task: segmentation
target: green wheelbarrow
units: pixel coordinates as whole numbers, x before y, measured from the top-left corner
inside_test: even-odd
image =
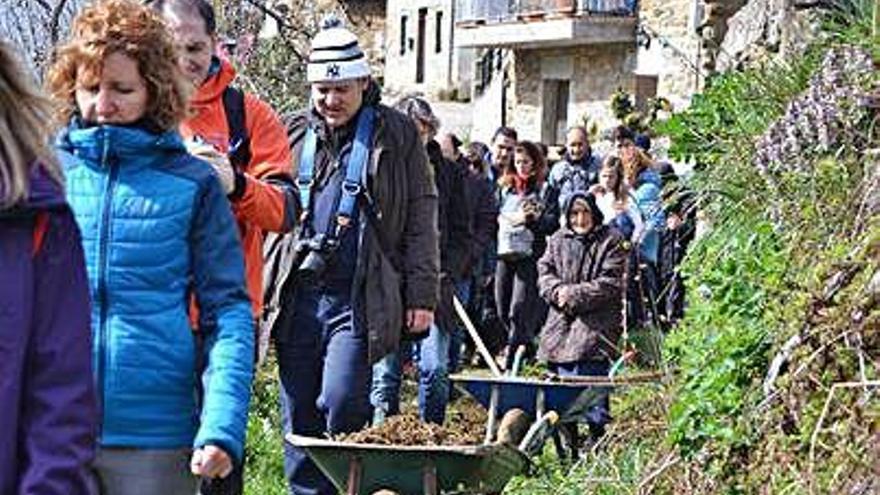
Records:
[[[502,443],[471,446],[413,446],[362,444],[334,441],[290,434],[285,438],[291,445],[303,449],[340,492],[350,495],[367,495],[382,490],[389,490],[404,495],[417,495],[500,493],[510,478],[525,471],[530,462],[525,454],[514,446]]]

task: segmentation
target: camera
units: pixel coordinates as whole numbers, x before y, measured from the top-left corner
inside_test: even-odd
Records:
[[[295,254],[297,277],[303,282],[312,284],[316,282],[319,277],[323,275],[335,249],[334,243],[324,235],[317,235],[307,239],[300,240],[295,247]]]

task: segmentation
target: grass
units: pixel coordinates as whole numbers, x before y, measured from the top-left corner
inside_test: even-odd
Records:
[[[248,423],[245,475],[245,495],[284,495],[288,494],[284,475],[283,462],[282,429],[278,394],[279,386],[277,375],[277,366],[273,358],[257,371],[252,398]]]

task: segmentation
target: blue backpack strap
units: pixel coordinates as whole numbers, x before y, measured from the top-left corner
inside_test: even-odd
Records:
[[[311,194],[314,177],[314,170],[315,156],[317,145],[317,136],[312,126],[308,125],[300,159],[298,176],[296,181],[301,207],[304,212],[310,211],[311,207]]]
[[[363,190],[362,179],[364,169],[369,158],[371,141],[372,137],[375,111],[373,106],[367,106],[362,109],[358,119],[355,137],[351,152],[349,156],[344,180],[337,210],[337,222],[339,226],[346,227],[350,224],[355,212],[358,197]]]

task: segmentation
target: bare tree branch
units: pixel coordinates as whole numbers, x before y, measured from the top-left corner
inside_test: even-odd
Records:
[[[266,6],[264,2],[257,0],[244,0],[249,4],[255,7],[263,13],[275,20],[279,27],[279,31],[292,30],[295,28],[288,23],[286,19],[280,14],[274,10]]]
[[[58,42],[60,19],[65,7],[67,0],[59,0],[52,11],[51,18],[48,27],[52,47]]]
[[[52,6],[45,0],[30,0],[36,3],[41,7],[48,13],[52,11]]]

